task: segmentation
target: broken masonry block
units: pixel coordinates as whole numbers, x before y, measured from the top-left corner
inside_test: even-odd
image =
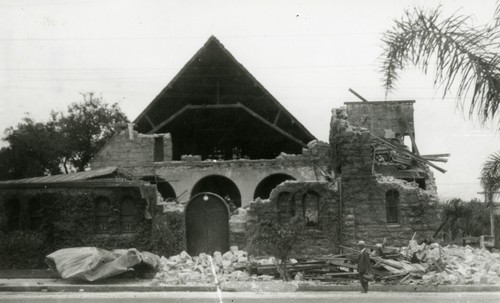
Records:
[[[179,256],[182,261],[186,262],[188,260],[192,261],[192,260],[191,256],[186,252],[184,251],[183,250]]]
[[[215,263],[215,264],[220,265],[222,264],[222,256],[221,252],[217,251],[216,252],[215,251],[213,255]]]
[[[229,260],[233,257],[233,253],[230,251],[227,252],[223,255],[222,256],[223,260]]]
[[[232,262],[228,260],[223,260],[222,263],[222,267],[225,269],[229,268],[230,266],[231,268]]]

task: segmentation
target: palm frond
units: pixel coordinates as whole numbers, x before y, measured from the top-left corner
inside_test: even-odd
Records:
[[[481,184],[487,194],[487,200],[492,201],[495,192],[497,192],[500,188],[500,152],[497,152],[490,155],[488,159],[483,165],[481,172]]]
[[[482,122],[494,117],[498,112],[500,104],[500,26],[469,27],[470,17],[456,14],[443,19],[440,7],[428,11],[416,8],[411,11],[406,11],[402,19],[396,22],[392,29],[386,32],[383,37],[384,48],[381,58],[381,70],[383,74],[383,82],[387,93],[394,88],[400,71],[404,69],[406,64],[412,64],[419,68],[426,74],[432,68],[435,80],[434,85],[443,87],[443,97],[449,94],[453,88],[457,85],[457,98],[462,107],[465,101],[469,99],[469,116],[478,114]],[[500,17],[500,3],[497,10]]]

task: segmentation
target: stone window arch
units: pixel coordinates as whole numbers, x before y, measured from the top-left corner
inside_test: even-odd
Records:
[[[303,214],[305,222],[307,227],[317,227],[319,220],[319,194],[313,191],[308,191],[303,195],[302,200]]]
[[[386,215],[387,223],[399,223],[399,193],[396,189],[391,189],[386,192]]]
[[[291,195],[291,193],[289,192],[283,191],[285,192],[280,192],[278,195],[277,201],[278,215],[278,220],[281,222],[286,222],[292,218],[295,214],[295,202]]]
[[[132,233],[136,232],[138,223],[137,220],[138,216],[137,203],[129,196],[125,196],[120,202],[120,229],[122,233]]]
[[[111,214],[111,207],[110,200],[105,197],[97,197],[95,204],[95,223],[96,233],[105,234],[110,232],[110,226],[109,221]]]

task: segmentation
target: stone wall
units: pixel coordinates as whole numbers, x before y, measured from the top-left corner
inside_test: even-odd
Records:
[[[339,236],[340,222],[338,196],[337,192],[330,188],[331,184],[327,182],[312,182],[286,181],[276,187],[273,191],[269,200],[259,200],[249,204],[244,211],[231,217],[230,225],[231,233],[230,239],[232,245],[237,245],[246,249],[252,254],[257,253],[251,245],[252,230],[254,230],[259,221],[259,214],[269,208],[277,210],[279,215],[279,200],[283,197],[283,193],[289,194],[286,202],[294,204],[295,213],[305,219],[310,216],[317,216],[317,219],[307,225],[294,249],[293,254],[294,258],[310,258],[316,256],[323,256],[337,252],[339,248]],[[316,207],[304,206],[304,197],[306,193],[316,197],[318,203]],[[280,220],[277,216],[276,220]]]
[[[376,135],[382,137],[385,135],[384,130],[391,130],[400,136],[414,132],[413,121],[413,105],[414,101],[391,101],[389,102],[346,102],[348,117],[347,119],[351,125],[359,127],[364,127]],[[407,121],[409,128],[408,130],[403,122],[403,118]]]
[[[154,216],[154,208],[148,206],[138,187],[122,187],[92,188],[74,187],[72,188],[38,188],[2,189],[0,196],[0,268],[45,268],[44,259],[45,255],[62,248],[71,247],[92,246],[106,249],[127,248],[133,247],[143,250],[151,250],[151,211]],[[110,211],[107,220],[107,231],[103,232],[97,228],[96,209],[96,201],[102,197],[108,199]],[[132,198],[136,211],[132,218],[134,228],[124,232],[120,203],[125,198]],[[16,214],[12,213],[12,203],[16,204],[17,209]]]
[[[132,165],[125,168],[135,176],[141,178],[159,178],[170,185],[175,193],[178,202],[187,203],[196,184],[205,178],[215,176],[220,176],[228,179],[237,189],[241,197],[241,206],[244,206],[254,200],[256,189],[267,178],[274,175],[285,175],[301,181],[311,180],[316,181],[321,181],[325,179],[323,173],[328,171],[329,161],[329,145],[323,142],[313,141],[298,155],[281,153],[276,159],[263,159],[257,160],[247,159],[225,160],[201,160],[195,157],[186,157],[189,161],[175,161],[156,163],[149,165]]]
[[[94,157],[90,165],[92,169],[114,166],[122,167],[126,167],[138,165],[150,165],[155,162],[172,161],[172,143],[170,134],[159,134],[149,135],[141,134],[124,124],[120,124],[115,127],[115,134],[106,144]],[[155,161],[155,140],[162,137],[163,143],[163,161]]]
[[[439,225],[438,198],[435,190],[436,188],[432,176],[425,180],[428,185],[426,190],[420,189],[416,183],[408,182],[388,176],[382,176],[374,173],[372,157],[372,139],[368,130],[351,126],[345,119],[339,118],[335,111],[332,119],[330,139],[332,148],[332,163],[340,175],[342,218],[343,223],[341,232],[342,242],[353,243],[361,239],[379,243],[385,239],[393,245],[406,245],[416,231],[416,239],[430,238]],[[388,223],[386,194],[390,190],[398,191],[399,199],[397,207],[398,220],[394,223]]]

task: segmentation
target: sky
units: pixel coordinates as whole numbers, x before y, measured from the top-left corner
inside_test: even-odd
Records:
[[[456,197],[466,200],[476,197],[481,198],[479,180],[481,165],[489,155],[500,150],[500,140],[495,123],[480,124],[471,120],[458,108],[453,93],[442,100],[442,91],[433,86],[433,79],[413,67],[402,73],[396,88],[386,97],[381,79],[380,58],[382,51],[382,34],[393,26],[395,20],[401,18],[405,10],[414,7],[433,8],[441,5],[444,15],[456,12],[470,16],[476,26],[491,20],[496,0],[427,1],[407,0],[377,0],[321,1],[317,0],[237,1],[72,0],[0,0],[0,130],[17,124],[27,113],[37,121],[47,121],[51,110],[64,111],[70,103],[82,101],[80,93],[93,91],[109,103],[117,102],[131,120],[135,119],[206,41],[212,35],[216,36],[229,52],[318,139],[327,142],[332,108],[337,108],[347,101],[360,101],[347,90],[352,88],[368,100],[415,100],[416,141],[421,154],[451,153],[448,163],[437,163],[448,171],[443,174],[433,169],[439,193],[443,200]]]

